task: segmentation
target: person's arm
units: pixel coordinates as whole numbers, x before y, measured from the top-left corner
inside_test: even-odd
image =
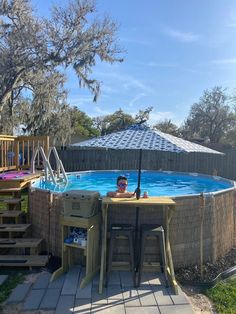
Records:
[[[107,196],[111,197],[120,198],[130,198],[135,196],[135,193],[129,192],[120,193],[118,192],[109,192],[108,191]]]

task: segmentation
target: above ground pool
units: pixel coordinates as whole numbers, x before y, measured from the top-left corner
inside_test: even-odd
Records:
[[[141,176],[141,192],[147,191],[149,196],[170,196],[170,197],[186,195],[192,195],[202,193],[206,193],[215,192],[228,189],[234,187],[234,182],[215,176],[202,175],[195,173],[182,173],[167,171],[163,172],[155,171],[147,171],[143,170]],[[36,181],[32,186],[37,188],[50,190],[54,192],[65,192],[71,190],[92,190],[99,191],[102,196],[106,195],[107,192],[116,190],[116,180],[119,175],[125,175],[128,179],[129,184],[128,187],[128,191],[133,191],[137,188],[138,175],[137,171],[128,170],[118,171],[112,170],[114,171],[89,171],[72,173],[68,173],[69,184],[65,185],[58,185],[56,186],[51,183],[46,183],[43,178]]]

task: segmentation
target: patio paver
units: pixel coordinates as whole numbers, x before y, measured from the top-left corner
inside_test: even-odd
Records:
[[[40,309],[55,309],[56,307],[60,296],[61,290],[61,289],[56,288],[58,289],[47,289],[40,305]]]
[[[8,276],[9,275],[0,275],[0,285],[1,285],[7,280]]]
[[[76,293],[79,280],[80,270],[81,272],[81,268],[79,265],[78,267],[74,267],[70,269],[68,273],[66,275],[64,283],[61,294],[64,295],[75,295]]]
[[[72,314],[73,312],[74,305],[75,301],[75,299],[74,295],[61,295],[58,302],[56,309],[55,314]]]
[[[38,309],[42,299],[44,295],[46,290],[44,289],[32,289],[27,297],[25,302],[24,303],[23,309],[26,310],[36,310]]]
[[[32,310],[50,312],[50,314],[88,314],[92,313],[111,314],[173,314],[195,314],[184,292],[179,287],[179,295],[174,295],[172,289],[164,287],[163,282],[162,274],[152,273],[144,273],[140,287],[136,288],[133,287],[132,277],[131,273],[115,271],[111,273],[109,284],[102,294],[98,294],[98,276],[88,285],[84,288],[80,290],[79,286],[84,274],[84,270],[79,267],[73,267],[68,273],[63,275],[50,284],[49,281],[49,274],[43,273],[40,275],[34,285],[28,284],[20,284],[13,291],[7,302],[10,303],[23,303],[23,310],[27,311]],[[40,289],[35,289],[35,287],[47,287]],[[127,285],[132,282],[130,286]]]
[[[26,296],[30,290],[31,286],[31,284],[29,283],[24,283],[22,284],[18,284],[16,288],[12,291],[6,303],[9,304],[14,304],[23,302]]]

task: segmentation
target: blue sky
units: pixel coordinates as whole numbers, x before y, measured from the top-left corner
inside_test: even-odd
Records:
[[[72,71],[68,71],[67,76],[68,80],[66,86],[69,92],[68,100],[71,105],[77,105],[79,109],[91,116],[99,116],[111,113],[120,108],[131,114],[136,114],[139,109],[144,109],[150,106],[154,107],[150,119],[151,125],[163,119],[170,119],[179,125],[186,118],[193,103],[199,100],[204,90],[219,85],[227,88],[229,92],[233,92],[236,86],[236,0],[145,0],[97,0],[98,15],[107,14],[119,24],[118,38],[120,46],[126,50],[124,63],[110,65],[105,63],[98,64],[94,69],[92,76],[102,82],[102,92],[96,104],[92,102],[92,95],[85,89],[79,89],[78,80]],[[66,0],[57,1],[47,0],[32,0],[33,4],[37,9],[39,15],[48,15],[48,10],[52,4],[61,3],[66,4]]]

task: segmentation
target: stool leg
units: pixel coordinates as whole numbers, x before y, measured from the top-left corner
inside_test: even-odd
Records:
[[[130,234],[129,234],[128,238],[129,242],[130,254],[130,263],[131,271],[133,275],[133,283],[135,288],[136,284],[136,275],[134,261],[134,244],[133,233],[132,233]]]
[[[166,254],[165,245],[165,241],[164,232],[161,232],[161,234],[159,236],[161,255],[162,263],[162,270],[164,270],[165,280],[166,280],[166,284],[167,288],[169,286],[168,283],[167,266]]]
[[[141,279],[143,267],[144,258],[145,250],[145,237],[142,233],[141,235],[141,242],[140,253],[140,257],[138,271],[138,279],[137,286],[140,286]]]
[[[108,267],[106,275],[106,286],[108,285],[110,273],[112,269],[112,264],[113,250],[115,238],[115,235],[112,231],[111,233],[110,241],[109,250]]]

